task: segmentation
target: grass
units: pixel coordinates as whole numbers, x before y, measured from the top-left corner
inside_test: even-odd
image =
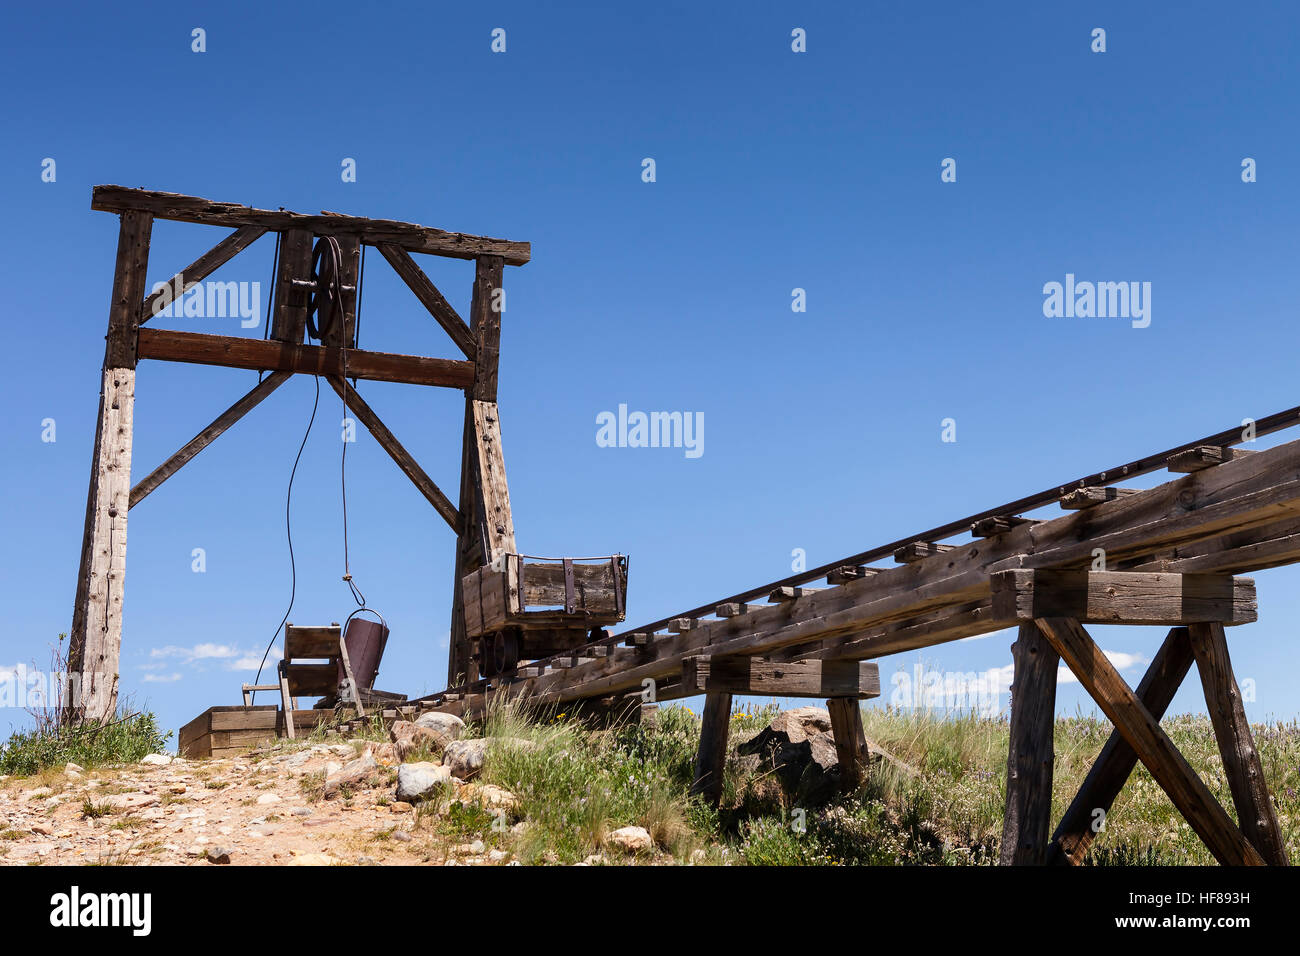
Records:
[[[489,812],[455,804],[431,825],[457,838],[506,847],[523,863],[575,863],[601,853],[608,862],[621,862],[624,856],[606,845],[610,832],[633,824],[649,830],[656,847],[641,862],[725,862],[764,865],[989,865],[997,860],[1005,799],[1007,719],[873,707],[864,711],[867,737],[891,756],[874,764],[859,792],[820,808],[797,808],[771,775],[737,756],[735,748],[771,721],[772,707],[733,713],[723,800],[715,810],[689,796],[700,723],[685,707],[661,708],[655,727],[635,725],[595,732],[559,715],[526,716],[514,711],[497,711],[482,729],[492,739],[481,780],[509,789],[518,797],[523,824],[504,833]],[[1209,865],[1214,860],[1145,769],[1139,766],[1118,798],[1086,861],[1095,865]],[[1291,858],[1300,860],[1300,726],[1293,722],[1255,726],[1256,741]],[[1106,720],[1082,714],[1057,719],[1053,816],[1059,820],[1112,729]],[[1218,799],[1231,813],[1232,802],[1208,718],[1194,715],[1169,718],[1162,725]]]
[[[160,733],[153,713],[132,713],[125,704],[116,720],[104,723],[93,722],[81,727],[45,725],[35,730],[15,732],[0,750],[0,774],[29,777],[71,762],[87,769],[110,764],[135,763],[148,754],[159,752],[171,735]]]

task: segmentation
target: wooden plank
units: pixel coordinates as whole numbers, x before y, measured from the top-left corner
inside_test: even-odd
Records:
[[[337,658],[341,656],[340,645],[341,628],[337,623],[326,626],[300,626],[289,624],[285,627],[284,658],[291,660],[322,658]]]
[[[837,753],[839,772],[839,787],[842,794],[853,794],[861,786],[870,757],[866,740],[860,704],[857,697],[834,697],[825,701],[832,725],[832,734]]]
[[[1226,865],[1264,865],[1264,860],[1240,832],[1197,774],[1079,623],[1067,618],[1042,618],[1035,623],[1101,709],[1133,748],[1161,787],[1218,861]]]
[[[130,490],[129,507],[134,507],[203,450],[217,438],[290,378],[290,372],[274,372],[222,413],[188,442]]]
[[[1021,625],[1016,643],[1012,646],[1014,673],[1011,695],[1007,789],[1000,855],[1000,865],[1043,865],[1047,859],[1051,823],[1054,750],[1054,714],[1059,655],[1032,622]]]
[[[247,248],[267,231],[264,226],[241,226],[168,280],[166,288],[150,293],[145,300],[141,311],[140,324],[146,323],[170,303],[178,303],[186,290],[196,283],[201,282],[240,252]]]
[[[336,692],[338,681],[338,667],[336,662],[321,664],[286,661],[283,668],[291,697],[304,696],[326,696]]]
[[[491,564],[499,556],[517,553],[510,501],[502,448],[499,414],[495,401],[484,401],[475,399],[473,403],[474,433],[476,437],[478,475],[484,516],[486,522],[488,554],[485,563]]]
[[[350,383],[340,376],[331,375],[327,378],[331,386],[344,400],[346,407],[361,420],[381,447],[385,450],[402,471],[454,531],[459,531],[459,514],[448,498],[426,473]]]
[[[693,619],[685,617],[671,619],[668,624],[668,629],[670,633],[680,634],[688,631],[692,629],[696,626],[697,622]]]
[[[1185,450],[1169,457],[1167,461],[1168,471],[1176,473],[1190,473],[1202,470],[1254,453],[1252,450],[1242,449],[1228,446],[1203,445]]]
[[[1109,737],[1053,834],[1047,863],[1081,865],[1093,841],[1104,828],[1106,817],[1138,761],[1137,753],[1117,729]],[[1194,661],[1186,627],[1175,627],[1170,630],[1136,690],[1136,697],[1157,722],[1161,719]]]
[[[575,599],[579,609],[611,612],[617,610],[618,602],[616,593],[621,575],[615,572],[613,564],[607,559],[595,563],[572,563]],[[563,606],[566,597],[564,568],[562,562],[547,562],[521,558],[523,565],[523,604],[525,608],[536,607]]]
[[[476,360],[477,342],[470,328],[406,251],[396,244],[384,243],[377,246],[380,252],[425,307],[469,359]]]
[[[1093,507],[1102,503],[1116,500],[1137,493],[1137,489],[1121,488],[1110,486],[1088,486],[1074,489],[1064,494],[1059,503],[1061,508],[1068,510],[1081,510]]]
[[[1288,866],[1287,854],[1275,811],[1232,667],[1223,627],[1216,623],[1197,623],[1189,627],[1189,639],[1197,662],[1209,713],[1221,754],[1224,771],[1231,791],[1241,831],[1269,865]]]
[[[125,568],[127,517],[129,509],[135,375],[134,368],[106,368],[103,372],[94,451],[87,500],[77,592],[69,644],[69,673],[75,675],[68,716],[71,721],[112,719],[116,712]]]
[[[988,538],[1007,533],[1021,525],[1035,523],[1030,519],[1012,515],[999,515],[985,518],[972,524],[970,530],[973,537],[980,538]]]
[[[530,259],[529,243],[444,231],[405,222],[340,215],[335,213],[311,215],[282,210],[266,210],[233,203],[224,203],[180,194],[110,185],[94,186],[92,209],[103,211],[147,210],[162,219],[228,227],[254,225],[276,231],[300,227],[322,235],[341,232],[359,235],[368,244],[394,243],[410,251],[464,259],[485,255],[499,256],[509,265],[522,265]]]
[[[893,556],[895,561],[899,563],[913,563],[954,550],[956,546],[933,542],[917,541],[909,544],[897,550]]]
[[[843,697],[857,700],[878,697],[881,691],[878,665],[870,662],[849,660],[837,661],[807,660],[775,662],[756,656],[717,658],[698,656],[686,658],[683,664],[682,683],[687,694],[725,692],[733,694],[784,697]]]
[[[267,340],[142,328],[139,333],[139,358],[259,370],[271,370],[320,375],[344,375],[344,355],[341,349]],[[470,362],[353,349],[346,351],[346,371],[349,378],[467,389],[473,383],[474,367]]]
[[[1031,620],[1044,617],[1071,617],[1082,622],[1141,624],[1182,624],[1197,621],[1215,621],[1228,624],[1250,623],[1257,619],[1256,590],[1252,578],[1213,574],[1180,574],[1153,572],[1104,572],[1041,569],[1000,571],[990,576],[994,615],[1005,620]]]
[[[706,802],[716,805],[720,800],[723,788],[732,698],[730,693],[711,693],[706,696],[702,719],[700,740],[696,758],[694,780],[690,793],[703,797]]]

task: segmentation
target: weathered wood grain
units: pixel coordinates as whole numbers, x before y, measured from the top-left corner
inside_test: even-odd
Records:
[[[1223,627],[1216,623],[1197,623],[1189,627],[1189,639],[1196,659],[1209,713],[1221,754],[1224,771],[1231,791],[1241,831],[1270,865],[1288,866],[1285,843],[1271,798],[1232,667]]]
[[[1254,579],[1217,574],[1186,574],[1151,572],[1104,572],[1042,569],[1003,570],[990,576],[994,616],[1003,619],[1031,620],[1044,617],[1071,617],[1083,623],[1148,624],[1183,624],[1199,621],[1214,621],[1233,625],[1253,622],[1258,618]]]
[[[1054,729],[1058,654],[1032,622],[1020,626],[1018,638],[1013,646],[1014,672],[1011,695],[1007,789],[1000,855],[1001,865],[1041,865],[1046,862],[1051,828],[1052,790],[1054,763]]]
[[[100,184],[93,189],[92,209],[119,213],[131,210],[146,211],[162,219],[232,227],[251,225],[275,231],[299,228],[321,235],[344,233],[357,235],[368,244],[392,243],[410,251],[466,259],[486,255],[499,256],[509,265],[522,265],[530,259],[529,243],[444,231],[409,223],[334,214],[309,215],[281,210],[269,210],[172,193]]]
[[[345,370],[343,350],[281,341],[141,328],[138,341],[140,358],[258,370],[272,370],[321,375],[343,375]],[[474,381],[474,364],[463,360],[453,360],[351,349],[346,351],[346,373],[349,378],[467,389]]]

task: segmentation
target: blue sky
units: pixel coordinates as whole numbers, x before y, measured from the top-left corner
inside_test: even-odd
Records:
[[[282,5],[229,3],[7,9],[1,38],[0,193],[6,212],[0,292],[11,335],[0,419],[7,542],[0,564],[9,597],[0,666],[37,661],[70,621],[118,221],[89,209],[93,184],[117,183],[308,212],[326,209],[532,242],[533,261],[507,270],[499,401],[519,545],[532,554],[631,554],[629,622],[648,621],[790,573],[794,548],[818,564],[1292,404],[1296,181],[1297,12],[1291,4],[1181,4],[1176,12],[1124,4],[1006,5],[692,4]],[[290,582],[283,527],[285,483],[312,404],[313,380],[293,380],[130,514],[122,685],[173,729],[214,703],[233,703],[284,612]],[[443,686],[452,577],[452,534],[365,433],[349,452],[351,562],[358,584],[394,627],[379,686],[416,695]],[[293,493],[298,624],[342,620],[352,605],[341,575],[338,399],[326,388]],[[256,382],[256,373],[144,362],[137,387],[134,476],[141,477]],[[1300,706],[1300,670],[1291,651],[1297,570],[1258,574],[1261,622],[1231,632],[1238,677],[1255,681],[1250,717],[1293,717]],[[460,393],[362,382],[362,392],[436,481],[454,495],[461,421]],[[362,347],[454,357],[455,349],[377,254],[367,260]],[[1065,278],[1151,282],[1152,325],[1136,330],[1124,318],[1044,318],[1042,286]],[[619,407],[703,413],[705,450],[597,447],[596,415]],[[209,227],[160,222],[155,229],[149,279],[162,281],[225,234]],[[926,667],[960,672],[1005,667],[1011,634],[926,650]],[[1135,682],[1161,637],[1158,629],[1096,629]],[[466,313],[473,266],[456,260],[421,260],[450,302]],[[273,243],[266,237],[212,278],[269,284]],[[236,319],[178,320],[171,327],[239,335]],[[1060,710],[1092,709],[1077,684],[1062,685]],[[1203,709],[1194,679],[1172,709]],[[880,662],[884,679],[918,660],[911,655]],[[1257,160],[1258,182],[1242,183],[1242,158]],[[956,419],[957,442],[941,442],[940,422]],[[957,182],[939,181],[946,157],[957,160]],[[791,51],[792,29],[806,30],[807,53]],[[806,289],[807,312],[791,311],[792,289]],[[1106,29],[1106,53],[1091,52],[1093,28]],[[193,28],[206,30],[207,52],[191,52]],[[341,181],[343,158],[356,159],[357,182]],[[207,572],[191,571],[192,549],[205,549]],[[506,52],[489,49],[496,27],[506,30]],[[644,158],[656,160],[656,182],[642,182]],[[43,159],[56,160],[56,181],[42,182]],[[6,709],[0,723],[23,725],[23,711]]]

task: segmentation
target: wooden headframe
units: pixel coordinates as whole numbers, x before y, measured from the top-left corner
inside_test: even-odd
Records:
[[[215,202],[197,197],[114,186],[96,186],[91,209],[119,214],[120,226],[80,565],[69,652],[70,696],[65,702],[70,720],[107,719],[115,712],[121,640],[127,513],[295,373],[322,375],[457,535],[455,595],[459,596],[459,579],[472,562],[485,563],[502,550],[515,551],[496,403],[503,267],[529,261],[530,244],[439,230],[409,223],[325,213],[310,215]],[[132,488],[131,465],[136,368],[140,358],[250,369],[271,373]],[[279,233],[280,252],[266,340],[144,328],[159,307],[203,280],[268,232]],[[350,380],[386,381],[462,389],[466,396],[460,499],[454,505],[361,397]],[[375,246],[449,336],[463,357],[440,358],[356,349],[356,296],[361,248]],[[231,228],[235,231],[172,277],[165,289],[146,295],[150,240],[155,218]],[[305,343],[313,242],[324,235],[337,238],[342,254],[341,281],[345,288],[341,319],[318,346]],[[413,252],[475,261],[470,323],[462,319],[415,261]],[[464,661],[457,658],[457,625],[464,629],[458,604],[453,610],[452,674],[464,672]]]

